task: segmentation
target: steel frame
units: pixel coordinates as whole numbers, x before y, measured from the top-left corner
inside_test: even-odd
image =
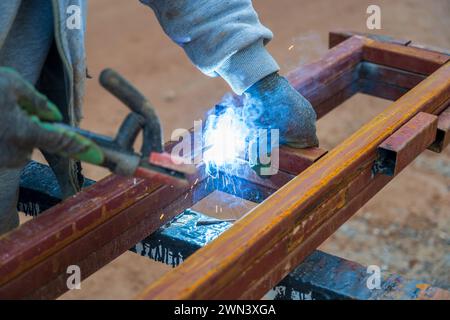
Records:
[[[272,288],[366,202],[394,177],[382,174],[378,169],[385,166],[378,147],[387,139],[413,120],[423,125],[425,134],[407,136],[409,149],[403,149],[401,142],[397,151],[407,164],[430,144],[444,147],[448,140],[448,124],[444,118],[450,97],[450,70],[449,55],[421,48],[409,47],[407,43],[384,42],[361,36],[351,36],[341,33],[331,33],[329,42],[336,45],[319,61],[293,71],[287,76],[293,86],[311,101],[320,118],[358,91],[398,101],[327,154],[321,149],[302,150],[282,149],[280,153],[280,173],[268,180],[258,179],[244,163],[242,173],[233,179],[235,183],[249,190],[242,197],[261,203],[215,240],[194,254],[181,265],[148,288],[140,297],[178,299],[259,298]],[[198,183],[188,189],[166,186],[147,181],[110,176],[89,187],[77,195],[53,207],[33,221],[0,238],[0,297],[19,298],[54,298],[66,290],[67,265],[76,264],[81,267],[85,278],[153,232],[176,215],[216,189],[230,192],[231,184],[206,179],[200,167]],[[412,119],[421,112],[438,115],[443,114],[438,120],[423,124],[420,120]],[[429,123],[437,124],[442,136],[440,142],[435,141],[436,131]],[[173,142],[165,147],[170,151]]]
[[[383,273],[382,285],[381,289],[371,290],[366,285],[369,276],[367,268],[356,263],[334,256],[316,250],[303,262],[266,295],[264,299],[286,299],[295,300],[326,299],[450,299],[450,292],[431,286],[420,281],[405,279],[397,275]],[[204,221],[211,221],[211,218],[193,210],[187,209],[176,217],[130,249],[141,256],[176,267],[199,249],[218,237],[231,226],[231,222],[213,219],[213,223],[200,223]],[[36,214],[36,209],[42,207],[46,208],[61,201],[61,196],[57,187],[58,184],[52,171],[48,166],[31,161],[22,175],[19,202],[19,206],[30,214]],[[94,181],[86,180],[85,185],[93,185]]]

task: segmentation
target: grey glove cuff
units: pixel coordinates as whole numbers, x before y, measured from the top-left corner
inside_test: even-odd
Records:
[[[261,40],[239,51],[226,60],[216,71],[230,86],[236,94],[240,95],[250,87],[261,79],[268,75],[278,71],[279,67],[277,63],[264,46],[263,40]]]
[[[278,72],[274,72],[266,76],[255,83],[245,91],[246,94],[260,96],[276,90],[282,87],[290,86],[288,81],[283,77],[278,74]]]

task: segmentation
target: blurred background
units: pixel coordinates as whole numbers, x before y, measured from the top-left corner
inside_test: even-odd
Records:
[[[89,0],[87,46],[89,74],[94,78],[88,81],[82,127],[112,136],[127,113],[125,108],[98,85],[97,78],[102,69],[108,67],[116,69],[138,87],[153,103],[164,127],[165,141],[175,128],[189,128],[229,90],[224,80],[205,77],[191,64],[181,49],[171,42],[161,29],[151,10],[138,1],[108,0]],[[443,154],[437,155],[426,151],[319,248],[324,251],[367,265],[378,265],[389,272],[424,281],[450,290],[450,147]],[[274,32],[274,40],[267,46],[280,65],[283,73],[316,59],[327,50],[328,32],[336,29],[384,34],[425,44],[450,49],[450,0],[408,0],[386,1],[344,0],[339,1],[323,0],[306,1],[296,0],[253,0],[262,22]],[[86,298],[121,299],[132,298],[146,286],[172,268],[127,252],[83,282],[80,290],[73,290],[63,295],[61,299]],[[388,105],[388,101],[358,94],[319,121],[318,132],[323,148],[331,149]],[[366,9],[371,3],[381,6],[381,30],[372,31],[366,29]],[[106,175],[107,171],[91,166],[85,166],[85,175],[98,180]]]

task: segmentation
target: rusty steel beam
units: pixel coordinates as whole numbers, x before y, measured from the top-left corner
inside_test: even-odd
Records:
[[[43,260],[64,247],[72,241],[86,234],[104,222],[110,219],[124,209],[157,189],[159,186],[154,183],[138,179],[129,179],[116,176],[109,176],[95,185],[95,187],[90,187],[50,210],[53,214],[45,214],[5,235],[0,238],[0,285],[4,284],[31,266]]]
[[[438,118],[437,116],[420,112],[385,140],[378,148],[378,154],[377,159],[373,168],[375,173],[380,173],[392,176],[396,175],[408,165],[421,153],[435,141],[436,137]]]
[[[288,183],[238,221],[218,238],[187,259],[184,263],[158,280],[139,296],[144,299],[213,299],[230,298],[255,299],[260,298],[284,277],[385,185],[393,178],[383,175],[372,175],[371,169],[376,158],[377,147],[387,138],[419,112],[438,113],[450,100],[450,63],[444,65],[380,114],[302,173]],[[372,43],[371,48],[379,48]]]
[[[420,49],[434,52],[447,55],[450,56],[450,50],[434,46],[426,45],[421,44],[414,41],[410,41],[407,45],[410,47],[416,48]]]

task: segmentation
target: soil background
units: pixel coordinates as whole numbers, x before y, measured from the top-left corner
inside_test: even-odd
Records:
[[[89,0],[87,46],[89,72],[93,79],[88,81],[82,127],[112,136],[128,111],[99,86],[96,79],[103,68],[112,67],[120,72],[140,89],[153,103],[164,127],[166,141],[175,128],[189,128],[229,90],[223,80],[209,78],[200,73],[189,61],[181,49],[171,42],[161,29],[151,10],[138,1],[108,0]],[[378,265],[388,272],[396,273],[445,288],[450,289],[450,147],[443,154],[437,155],[427,151],[376,196],[321,246],[321,250],[367,265]],[[272,30],[275,36],[267,47],[280,64],[283,73],[317,58],[327,50],[328,31],[338,29],[366,32],[366,10],[369,4],[377,4],[381,7],[382,29],[374,32],[450,49],[450,0],[400,0],[396,1],[326,0],[303,1],[285,0],[255,0],[254,4],[262,22]],[[84,281],[81,290],[73,290],[63,295],[61,299],[131,299],[146,286],[172,268],[127,252]],[[388,105],[387,101],[358,94],[318,122],[318,132],[322,146],[331,149]],[[85,166],[85,175],[98,180],[106,175],[106,171],[90,166]]]

